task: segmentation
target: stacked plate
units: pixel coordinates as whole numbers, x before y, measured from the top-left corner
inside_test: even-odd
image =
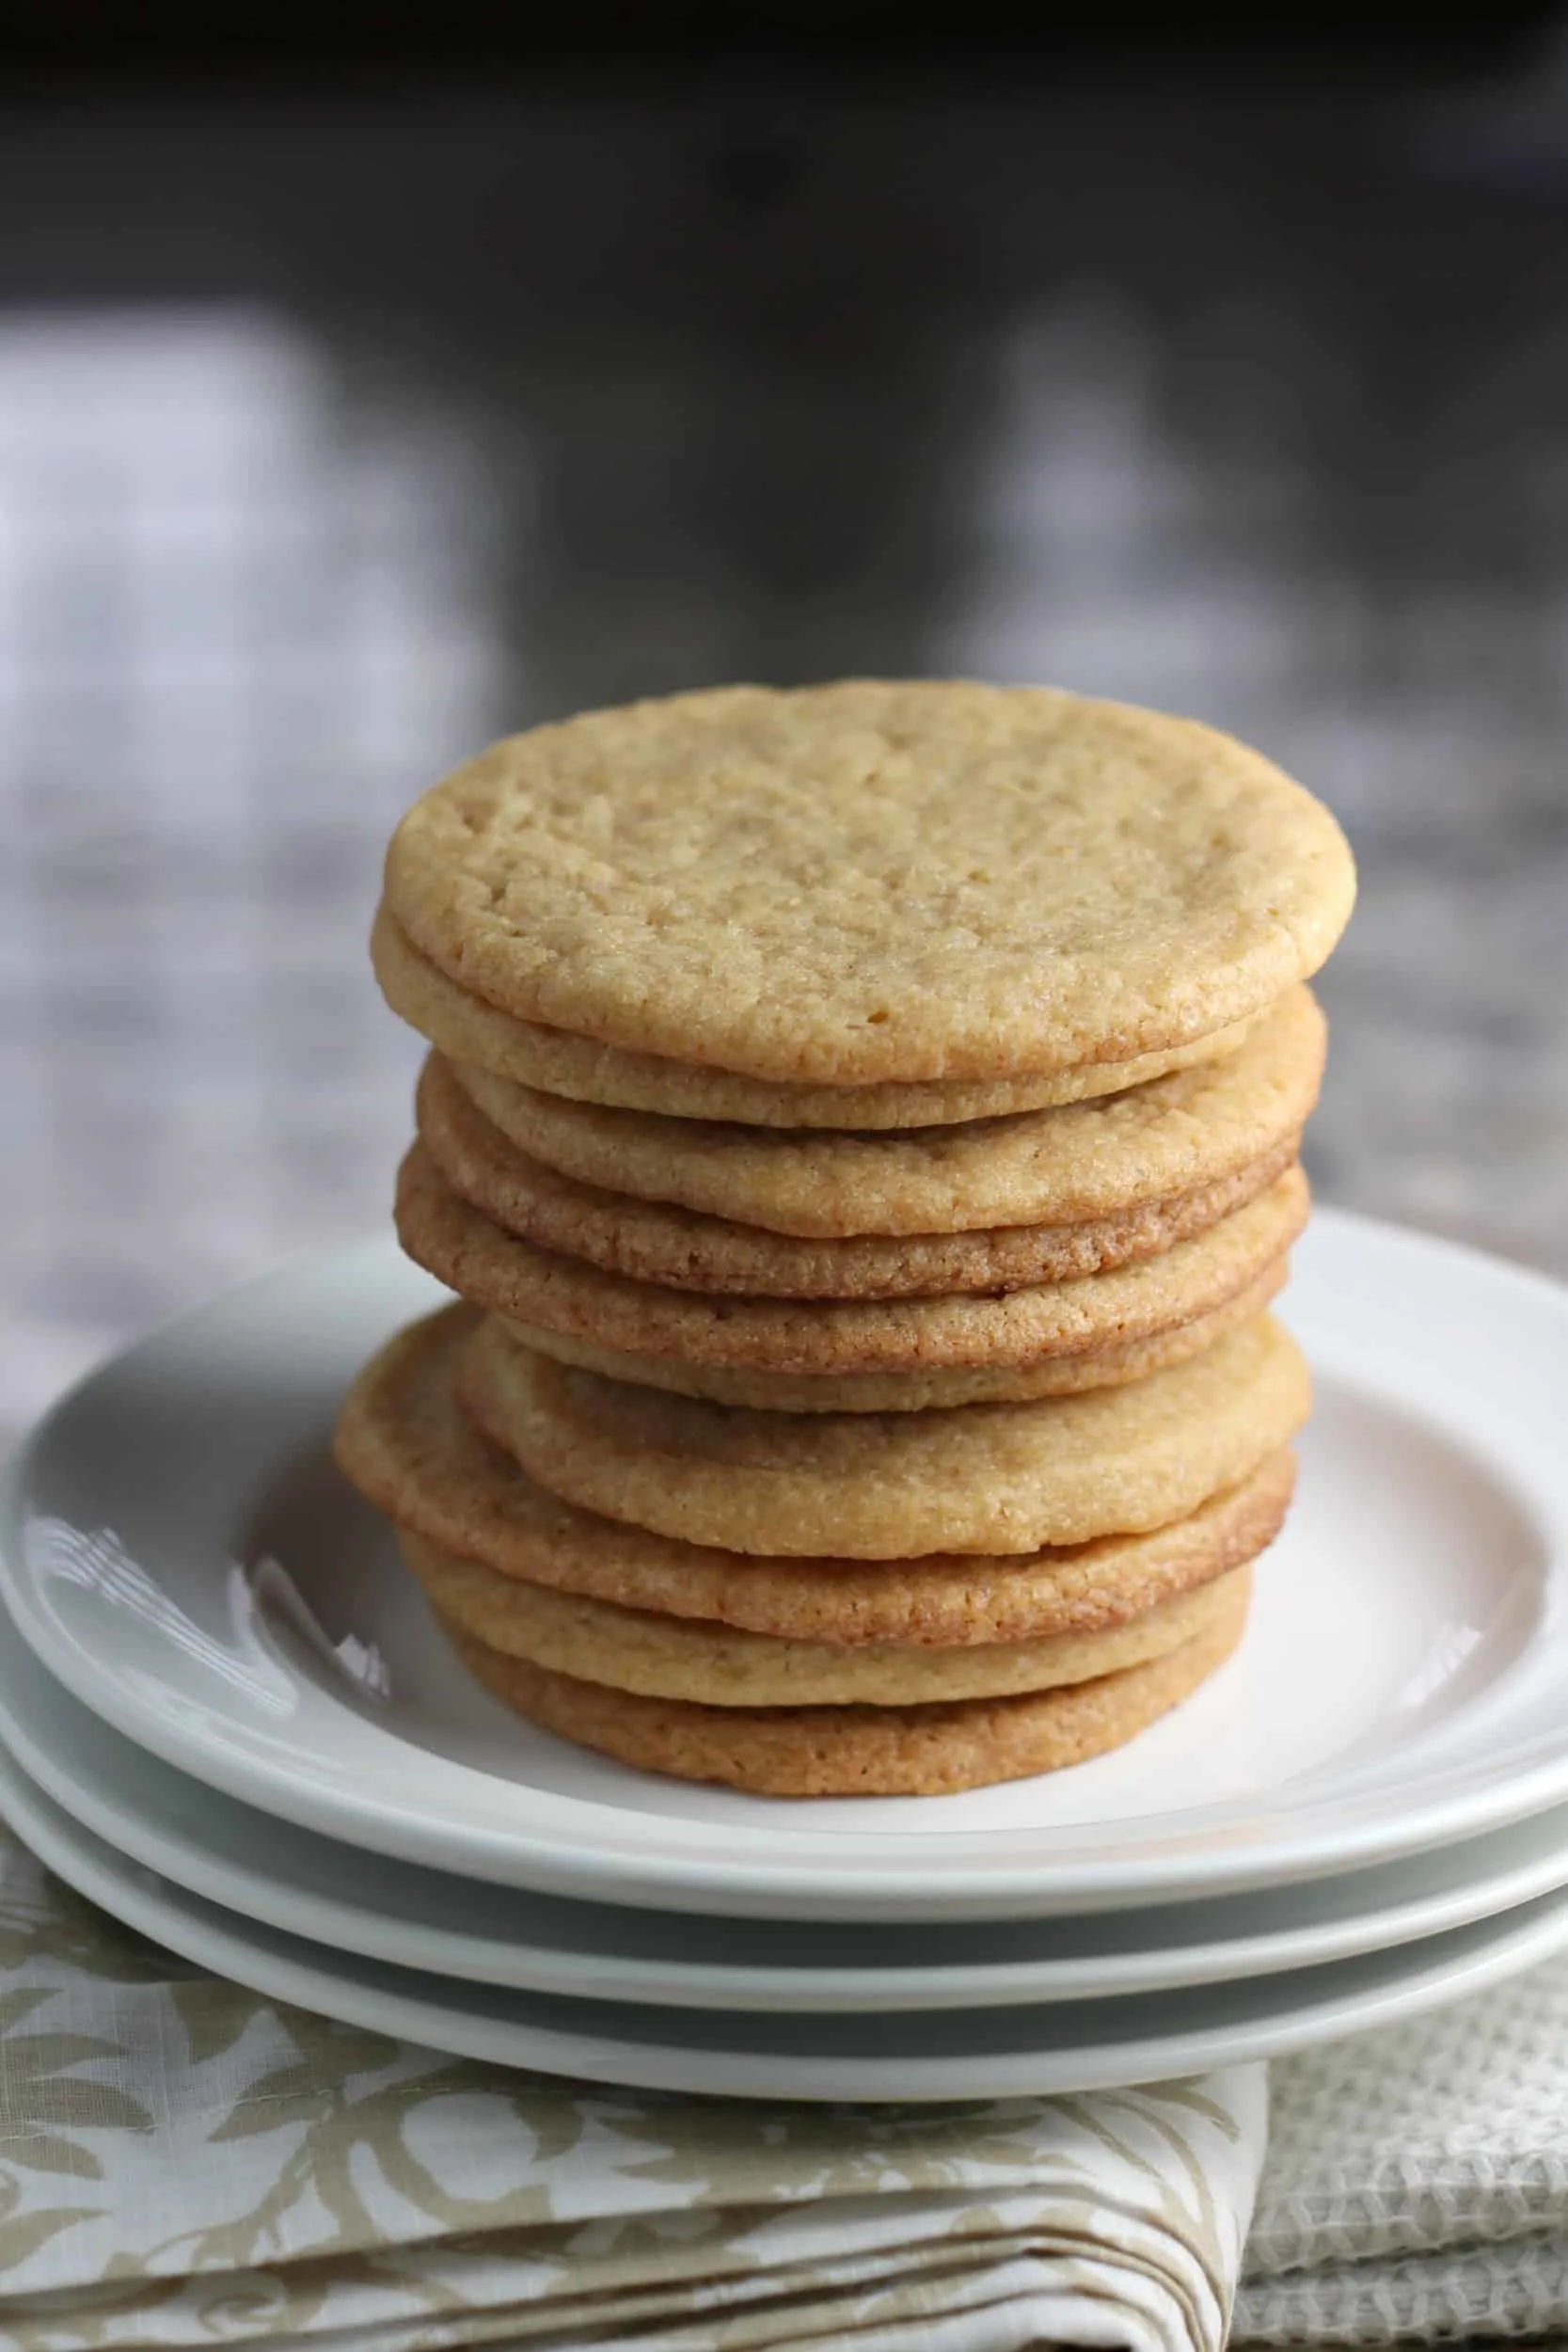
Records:
[[[1071,1771],[957,1797],[792,1804],[643,1776],[524,1724],[474,1690],[393,1561],[390,1533],[330,1469],[327,1438],[342,1389],[379,1341],[438,1295],[387,1241],[305,1263],[195,1313],[104,1368],[61,1405],[9,1467],[0,1527],[0,1583],[14,1637],[0,1646],[0,1800],[21,1836],[81,1892],[182,1953],[274,1995],[454,2051],[601,2080],[757,2096],[937,2099],[1107,2086],[1302,2045],[1475,1989],[1568,1944],[1568,1458],[1560,1429],[1568,1361],[1568,1293],[1447,1245],[1323,1213],[1299,1253],[1290,1310],[1319,1382],[1295,1515],[1260,1573],[1255,1616],[1241,1652],[1188,1703],[1125,1750]]]

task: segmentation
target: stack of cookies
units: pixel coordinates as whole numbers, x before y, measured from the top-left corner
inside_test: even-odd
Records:
[[[404,1557],[476,1679],[533,1722],[641,1768],[783,1795],[942,1792],[1063,1767],[1122,1742],[1195,1690],[1239,1642],[1255,1563],[1283,1522],[1309,1389],[1300,1353],[1268,1311],[1308,1210],[1298,1147],[1323,1073],[1324,1025],[1306,983],[1339,937],[1354,895],[1351,854],[1328,812],[1260,756],[1198,723],[1043,690],[858,682],[794,692],[729,689],[595,713],[502,742],[424,796],[393,837],[372,955],[388,1003],[431,1041],[395,1212],[403,1247],[462,1302],[398,1336],[365,1371],[343,1409],[337,1448],[345,1473],[396,1522]]]

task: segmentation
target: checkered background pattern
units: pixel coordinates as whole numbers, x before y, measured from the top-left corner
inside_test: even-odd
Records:
[[[382,843],[401,806],[448,765],[498,733],[572,705],[730,675],[737,602],[752,672],[780,675],[870,666],[802,624],[801,589],[724,571],[658,497],[682,441],[695,360],[668,351],[648,376],[546,386],[554,437],[531,523],[527,399],[487,437],[469,402],[345,374],[327,342],[278,306],[0,312],[0,1429],[14,1431],[100,1352],[214,1288],[385,1218],[418,1049],[379,1004],[364,954]],[[1259,742],[1332,800],[1353,834],[1364,871],[1363,904],[1324,991],[1336,1026],[1331,1084],[1314,1140],[1321,1196],[1436,1227],[1568,1272],[1568,406],[1537,391],[1441,492],[1497,519],[1492,570],[1460,577],[1440,559],[1446,511],[1406,476],[1401,545],[1323,527],[1323,479],[1254,437],[1182,435],[1162,407],[1156,330],[1110,300],[1070,294],[995,331],[985,424],[951,463],[949,564],[919,609],[883,616],[896,667],[1056,680],[1199,712]],[[550,513],[563,478],[619,504],[576,545]],[[762,443],[785,435],[784,396],[721,382],[704,396],[754,397]]]

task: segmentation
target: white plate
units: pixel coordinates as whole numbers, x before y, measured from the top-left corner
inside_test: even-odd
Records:
[[[4,1594],[27,1642],[83,1702],[144,1747],[248,1803],[345,1840],[456,1872],[597,1899],[737,1915],[923,1919],[1039,1915],[1256,1888],[1411,1853],[1568,1801],[1568,1454],[1560,1427],[1568,1371],[1568,1292],[1441,1242],[1322,1212],[1298,1251],[1289,1313],[1316,1364],[1320,1399],[1291,1526],[1261,1569],[1256,1616],[1241,1653],[1190,1702],[1121,1752],[1070,1772],[953,1798],[786,1804],[642,1776],[521,1724],[475,1691],[438,1638],[382,1526],[329,1472],[323,1448],[337,1397],[376,1341],[439,1294],[381,1241],[295,1266],[196,1312],[101,1370],[57,1408],[13,1466],[0,1528]]]
[[[1408,2016],[1502,1980],[1568,1947],[1568,1892],[1546,1896],[1513,1914],[1391,1952],[1240,1984],[1079,2004],[891,2016],[762,2016],[594,2002],[465,1984],[333,1953],[277,1929],[244,1921],[128,1860],[72,1820],[0,1756],[0,1809],[48,1867],[88,1899],[178,1954],[261,1993],[368,2028],[486,2061],[649,2089],[790,2100],[932,2101],[1085,2090],[1190,2074],[1215,2065],[1263,2058]]]
[[[0,1741],[28,1776],[71,1817],[130,1859],[214,1903],[340,1951],[492,1986],[656,2005],[788,2012],[928,2010],[1090,1999],[1273,1974],[1389,1947],[1504,1912],[1568,1883],[1568,1809],[1399,1863],[1273,1892],[1044,1921],[879,1925],[731,1920],[615,1908],[453,1878],[332,1842],[209,1790],[126,1740],[85,1709],[13,1640],[0,1616]]]

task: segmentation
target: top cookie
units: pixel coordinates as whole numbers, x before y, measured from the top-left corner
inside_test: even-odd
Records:
[[[424,796],[402,821],[388,853],[386,901],[416,947],[468,991],[517,1018],[767,1080],[849,1085],[993,1077],[1158,1053],[1249,1016],[1322,964],[1347,920],[1355,886],[1349,849],[1329,812],[1259,755],[1196,723],[1042,689],[866,681],[796,691],[734,687],[596,712],[500,742]]]

